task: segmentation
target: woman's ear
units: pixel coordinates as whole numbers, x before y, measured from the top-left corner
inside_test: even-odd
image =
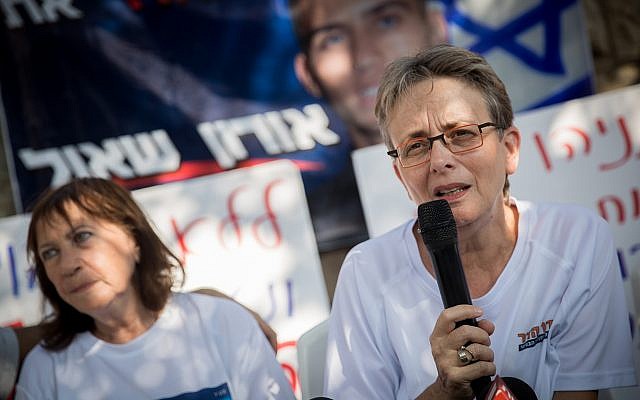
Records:
[[[140,249],[139,245],[136,245],[134,251],[135,251],[134,258],[136,264],[139,264],[140,260]]]
[[[505,147],[506,152],[505,167],[507,175],[511,175],[515,173],[517,169],[519,162],[519,154],[521,139],[520,131],[517,127],[511,126],[505,130],[502,142]]]
[[[304,53],[299,53],[295,56],[294,63],[294,70],[297,77],[300,82],[307,92],[316,97],[323,97],[319,86],[315,80],[312,73],[308,67],[308,58]]]

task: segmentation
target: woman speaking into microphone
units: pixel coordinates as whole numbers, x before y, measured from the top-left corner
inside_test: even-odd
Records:
[[[354,247],[345,260],[339,276],[330,319],[325,382],[326,395],[336,399],[473,399],[472,381],[496,375],[513,377],[528,384],[540,399],[595,399],[599,389],[636,384],[627,307],[612,236],[606,222],[587,209],[569,205],[536,204],[511,197],[507,177],[517,171],[521,138],[504,85],[482,56],[445,44],[391,63],[381,81],[375,113],[396,175],[415,205],[441,199],[448,202],[457,227],[457,246],[472,304],[444,308],[437,283],[435,269],[415,220]],[[476,319],[476,326],[459,323]]]

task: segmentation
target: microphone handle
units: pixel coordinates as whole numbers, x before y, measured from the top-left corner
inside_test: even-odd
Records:
[[[483,376],[476,379],[471,382],[471,386],[476,400],[481,400],[485,399],[487,393],[490,387],[492,382],[490,376]]]
[[[442,245],[432,246],[429,250],[442,300],[445,308],[449,308],[457,305],[464,304],[472,305],[472,303],[469,291],[459,255],[457,245],[454,241]],[[456,327],[463,325],[470,325],[477,326],[477,322],[474,318],[456,322]]]
[[[461,304],[472,304],[470,295],[455,240],[440,246],[431,246],[429,250],[442,300],[445,308],[449,308]],[[484,376],[471,381],[471,386],[475,395],[478,400],[483,400],[491,384],[491,378],[488,376]],[[468,319],[456,322],[456,328],[462,325],[468,325],[477,326],[477,321],[474,319]]]

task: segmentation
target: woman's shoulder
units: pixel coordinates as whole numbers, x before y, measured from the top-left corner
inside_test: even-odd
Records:
[[[535,248],[537,253],[555,257],[569,267],[575,267],[578,259],[583,260],[594,259],[600,257],[604,260],[611,256],[614,247],[612,231],[608,223],[592,210],[579,205],[559,203],[529,203],[524,207],[519,207],[521,214],[521,231],[527,242]],[[593,266],[594,262],[585,262],[580,265]]]
[[[55,364],[54,357],[61,354],[45,349],[40,343],[30,351],[23,362],[18,383],[16,389],[16,393],[26,392],[35,398],[39,397],[32,390],[42,390],[45,392],[49,389],[53,390],[54,386],[54,368]],[[16,398],[22,398],[19,394]]]
[[[341,267],[338,278],[336,291],[356,291],[362,295],[380,296],[400,281],[406,282],[415,271],[415,264],[419,259],[417,245],[411,229],[415,221],[411,220],[386,233],[368,240],[357,245],[349,251]]]
[[[550,232],[554,232],[566,235],[570,234],[574,235],[583,233],[587,234],[609,229],[607,222],[594,211],[581,205],[564,203],[543,202],[535,203],[518,201],[518,208],[528,223],[534,228],[536,233]]]
[[[411,227],[415,221],[411,220],[379,236],[369,239],[354,246],[347,254],[343,266],[351,264],[358,265],[358,264],[367,265],[366,269],[369,273],[378,266],[384,271],[388,271],[389,267],[396,264],[389,261],[396,261],[407,257],[410,245],[412,244],[413,238],[411,232]]]
[[[226,320],[238,321],[244,319],[252,319],[248,311],[238,303],[231,299],[213,295],[193,292],[177,292],[172,294],[171,305],[188,314],[198,315],[207,319]]]
[[[533,210],[540,215],[552,215],[558,217],[570,218],[581,217],[591,219],[601,219],[593,210],[578,204],[572,203],[548,202],[540,202],[518,201],[518,208],[521,209]]]
[[[42,343],[39,343],[28,353],[23,363],[23,366],[28,366],[29,364],[36,365],[40,362],[46,362],[52,359],[53,352],[44,348]]]

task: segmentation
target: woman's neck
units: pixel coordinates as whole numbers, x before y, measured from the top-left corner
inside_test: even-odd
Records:
[[[146,308],[137,297],[128,301],[115,301],[118,303],[112,305],[108,311],[98,316],[94,316],[95,324],[95,329],[93,334],[100,339],[113,344],[124,344],[136,338],[144,333],[152,326],[159,316],[159,312],[155,312]]]
[[[504,212],[492,217],[490,222],[477,221],[478,223],[466,226],[458,230],[458,248],[470,293],[473,299],[484,295],[492,288],[506,266],[513,252],[517,238],[518,214],[516,206],[506,203],[504,207]],[[423,262],[427,270],[431,275],[436,276],[427,250],[419,235],[414,232]]]

